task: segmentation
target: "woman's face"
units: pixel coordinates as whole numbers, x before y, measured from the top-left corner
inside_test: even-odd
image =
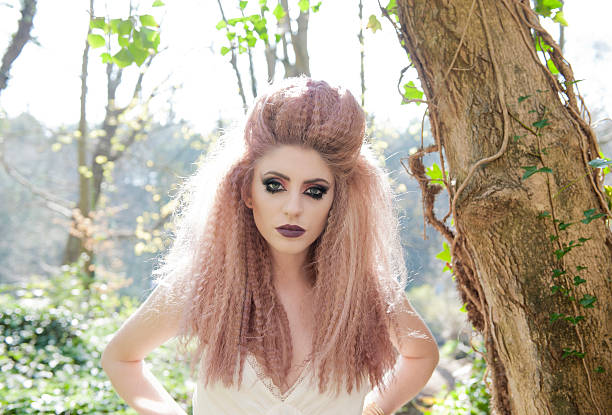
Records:
[[[326,226],[328,214],[334,197],[334,180],[332,172],[317,151],[296,146],[283,145],[268,152],[255,163],[253,178],[250,189],[251,195],[245,196],[245,204],[252,209],[255,223],[259,231],[272,250],[278,253],[294,254],[303,253],[318,238]],[[280,230],[278,228],[287,225],[299,226],[304,232]]]

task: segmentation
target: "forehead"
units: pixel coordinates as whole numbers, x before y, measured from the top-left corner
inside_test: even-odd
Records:
[[[285,174],[291,178],[302,179],[308,179],[316,177],[320,177],[332,182],[333,176],[331,169],[317,151],[309,148],[305,148],[298,146],[283,145],[267,152],[264,156],[257,160],[255,167],[256,172],[260,175],[265,173],[270,170]]]

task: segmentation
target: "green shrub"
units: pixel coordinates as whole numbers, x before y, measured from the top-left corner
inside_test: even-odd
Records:
[[[102,413],[125,414],[136,414],[115,392],[100,365],[101,353],[110,336],[138,306],[136,301],[127,297],[120,297],[106,284],[93,283],[87,291],[81,282],[85,280],[80,273],[78,266],[64,268],[63,273],[46,280],[35,280],[23,285],[0,285],[0,406],[3,414],[98,414]],[[186,410],[191,411],[190,399],[192,386],[189,377],[187,365],[177,364],[174,348],[169,344],[156,349],[147,359],[152,371]]]

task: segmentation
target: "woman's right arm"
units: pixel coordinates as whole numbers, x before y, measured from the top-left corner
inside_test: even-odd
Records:
[[[179,306],[166,300],[165,290],[158,285],[136,312],[129,317],[114,335],[104,350],[101,359],[101,366],[108,376],[116,392],[124,399],[127,404],[143,415],[186,415],[186,413],[170,395],[145,365],[144,358],[151,351],[173,337],[178,333],[181,310]]]

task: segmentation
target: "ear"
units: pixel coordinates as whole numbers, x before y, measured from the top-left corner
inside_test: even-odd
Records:
[[[245,204],[249,209],[252,209],[252,199],[249,193],[250,193],[250,191],[246,189],[243,188],[241,191],[241,197]]]

